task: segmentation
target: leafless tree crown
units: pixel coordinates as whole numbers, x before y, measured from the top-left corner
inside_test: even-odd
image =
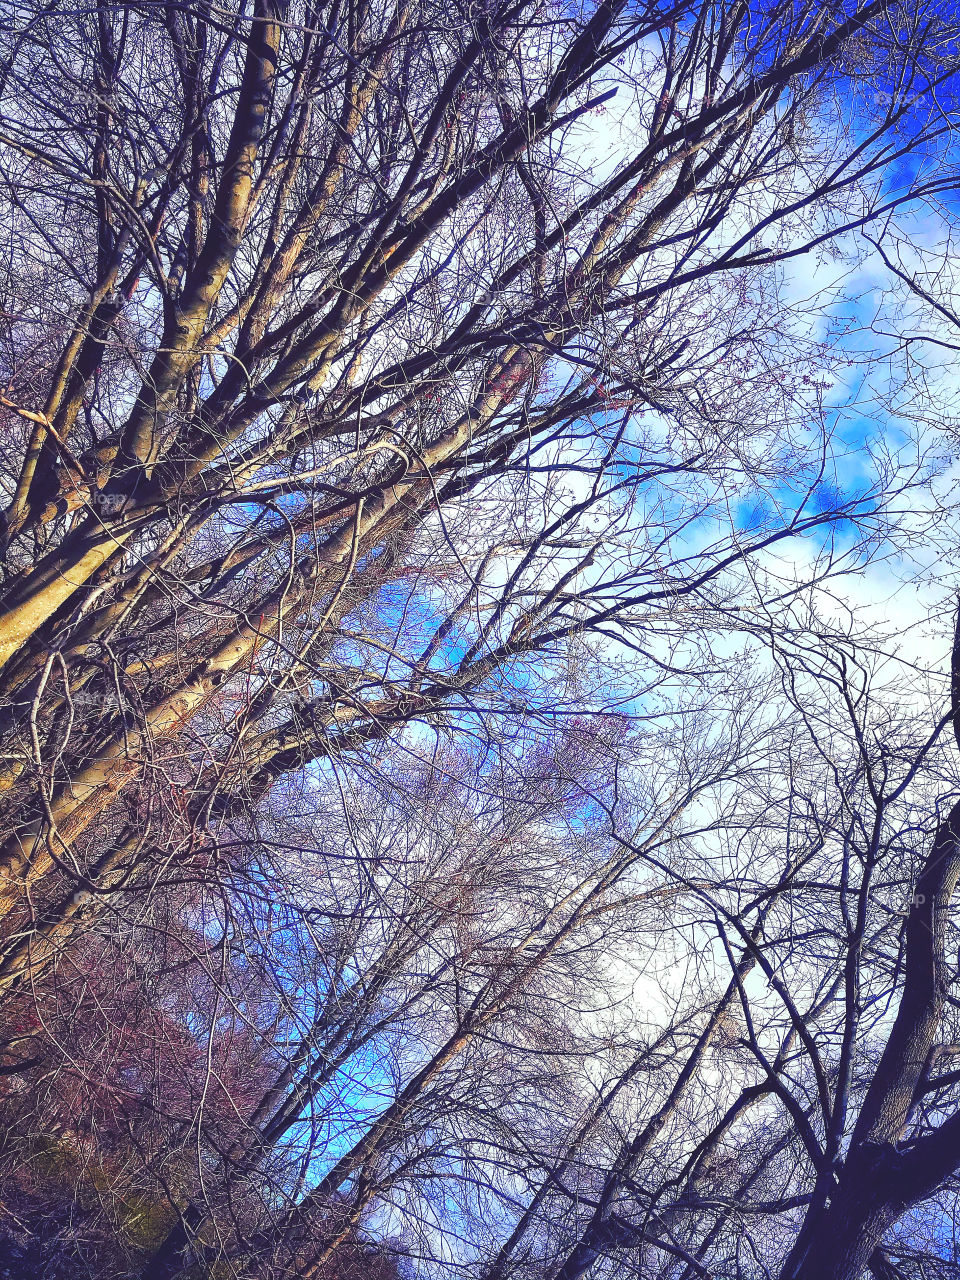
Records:
[[[0,1273],[56,1277],[546,1280],[856,1280],[960,1277],[953,1232],[960,1140],[955,893],[960,867],[960,647],[949,691],[843,603],[845,576],[944,545],[954,517],[944,479],[945,436],[917,346],[951,349],[956,330],[949,233],[956,169],[957,14],[934,0],[573,0],[252,0],[246,3],[0,4],[0,890]],[[928,329],[873,347],[845,325],[828,271],[853,271],[865,255]],[[939,273],[910,257],[917,210],[935,222]],[[882,373],[873,408],[853,384]]]

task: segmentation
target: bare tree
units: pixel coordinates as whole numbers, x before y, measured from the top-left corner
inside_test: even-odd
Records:
[[[950,1125],[924,1137],[924,1183],[905,1196],[868,1187],[874,1142],[899,1144],[947,1010],[929,950],[942,954],[954,830],[947,818],[916,883],[898,873],[876,898],[875,868],[905,841],[907,789],[939,759],[933,729],[897,747],[900,773],[865,745],[860,727],[872,701],[842,666],[861,642],[832,637],[803,652],[794,604],[899,537],[901,506],[928,473],[877,453],[859,490],[840,483],[824,390],[844,351],[813,339],[783,290],[783,265],[866,227],[888,235],[897,209],[952,189],[950,118],[940,110],[957,74],[950,15],[933,4],[640,3],[254,4],[16,5],[2,16],[0,99],[4,512],[0,623],[0,781],[6,826],[0,850],[0,962],[13,1158],[53,1114],[42,1081],[72,1097],[127,1097],[123,1140],[110,1130],[111,1177],[157,1209],[151,1239],[121,1240],[111,1265],[158,1280],[195,1265],[252,1274],[333,1274],[371,1212],[402,1222],[409,1256],[499,1279],[531,1272],[571,1280],[606,1264],[675,1276],[772,1270],[796,1280],[893,1266],[884,1233],[948,1182]],[[667,1007],[642,1036],[617,970],[641,966]],[[722,649],[763,641],[815,695],[769,689],[769,671]],[[819,750],[837,705],[851,726],[797,778],[792,750]],[[602,146],[596,113],[622,110],[623,144]],[[814,550],[809,574],[771,555],[801,538]],[[894,939],[903,891],[915,892],[901,958]],[[751,1154],[733,1188],[724,1161],[734,1140]],[[866,1084],[853,1064],[890,1031]],[[93,1146],[57,1111],[71,1152]]]
[[[771,291],[775,264],[916,195],[916,183],[890,196],[882,182],[896,158],[937,140],[945,125],[915,122],[917,89],[951,72],[927,51],[930,14],[909,38],[878,3],[826,19],[821,9],[775,9],[760,22],[743,6],[630,9],[613,5],[541,21],[533,10],[450,11],[259,9],[226,23],[198,8],[18,12],[5,71],[4,139],[14,290],[56,277],[8,326],[10,497],[1,629],[6,777],[14,828],[0,853],[12,912],[55,876],[74,881],[44,915],[42,931],[57,930],[84,894],[135,878],[153,813],[191,839],[232,807],[255,803],[282,773],[393,733],[398,726],[502,705],[505,678],[531,706],[535,684],[568,665],[581,637],[599,633],[636,648],[684,644],[735,586],[732,570],[772,543],[844,519],[870,540],[885,526],[880,490],[836,497],[809,384],[824,371],[820,347],[801,357]],[[878,76],[894,58],[905,70],[876,119],[818,151],[809,144],[852,44]],[[601,179],[570,160],[588,117],[615,90],[631,93],[638,140]],[[691,547],[687,531],[716,521],[716,534]],[[726,513],[757,503],[743,528]]]
[[[698,962],[685,972],[679,998],[689,1000],[699,1033],[653,1098],[645,1098],[591,1160],[578,1145],[550,1167],[487,1274],[581,1277],[595,1268],[667,1277],[780,1275],[785,1278],[952,1275],[957,1262],[949,1242],[957,1169],[957,1103],[955,927],[951,906],[955,885],[956,761],[944,734],[956,721],[957,649],[954,654],[954,705],[937,721],[923,721],[912,707],[887,701],[876,662],[832,636],[824,649],[810,645],[778,655],[786,693],[801,713],[777,810],[752,823],[725,876],[713,836],[705,849],[708,867],[661,866],[684,890],[671,919]],[[638,1090],[631,1064],[603,1099]],[[719,986],[711,1009],[698,971]]]

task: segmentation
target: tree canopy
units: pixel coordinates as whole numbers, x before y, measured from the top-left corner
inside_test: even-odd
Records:
[[[960,23],[943,0],[265,0],[120,3],[11,0],[0,5],[0,1003],[0,1272],[47,1277],[545,1280],[947,1280],[960,1275],[954,1202],[960,1183],[960,979],[955,891],[960,869],[960,645],[955,635],[956,434],[949,361],[960,340],[953,250]],[[923,657],[899,613],[905,591],[930,613]],[[881,571],[903,590],[885,612],[872,597]]]

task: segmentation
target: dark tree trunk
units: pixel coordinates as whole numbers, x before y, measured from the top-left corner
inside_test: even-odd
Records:
[[[876,1147],[865,1144],[849,1161],[840,1178],[835,1193],[827,1207],[803,1228],[781,1271],[780,1280],[861,1280],[885,1233],[909,1206],[904,1197],[904,1179],[901,1161],[890,1146]]]

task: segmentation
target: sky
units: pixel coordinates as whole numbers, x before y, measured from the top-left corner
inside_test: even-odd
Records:
[[[935,412],[919,411],[903,388],[896,357],[904,335],[924,334],[949,341],[951,327],[918,305],[903,306],[904,291],[891,276],[878,253],[857,232],[839,245],[839,254],[808,254],[791,259],[783,268],[780,297],[810,341],[830,341],[837,356],[846,358],[846,368],[834,376],[823,394],[836,448],[836,481],[848,494],[873,478],[872,452],[883,449],[900,455],[907,466],[926,449],[938,456],[931,487],[914,490],[903,514],[904,530],[917,533],[816,592],[820,614],[841,629],[852,615],[881,634],[880,651],[891,656],[887,682],[897,685],[899,664],[941,674],[946,672],[949,621],[945,614],[951,603],[955,568],[949,557],[957,530],[951,520],[930,521],[937,500],[951,498],[960,475],[960,466],[942,441],[943,422],[960,421],[960,375],[955,352],[930,342],[911,341],[911,357],[930,385]],[[626,89],[613,100],[577,123],[571,143],[599,181],[629,151],[636,128],[636,101]],[[903,215],[902,263],[907,270],[936,262],[943,252],[943,223],[936,210],[922,207]],[[823,543],[819,536],[782,543],[760,560],[762,566],[787,578],[805,579],[814,565]],[[349,1112],[354,1104],[370,1107],[383,1082],[386,1098],[391,1088],[377,1061],[361,1059],[357,1076],[339,1098]],[[646,976],[637,984],[636,995],[652,1015],[664,1009],[668,993]],[[327,1160],[339,1153],[353,1132],[350,1123],[329,1146]],[[647,425],[666,434],[674,428],[669,418],[650,415]],[[619,701],[619,691],[610,690],[610,703]],[[694,549],[698,533],[693,531],[688,545]],[[741,640],[730,638],[730,653]],[[459,656],[452,647],[446,659]]]
[[[930,512],[951,502],[960,479],[960,330],[908,292],[864,234],[851,232],[826,252],[805,253],[785,262],[781,273],[780,296],[810,340],[829,342],[838,356],[848,358],[848,368],[835,369],[824,397],[832,423],[839,484],[849,493],[872,478],[871,450],[895,452],[908,467],[925,452],[937,460],[931,484],[914,492],[902,523],[915,533],[820,593],[824,615],[840,624],[851,614],[890,635],[890,648],[932,670],[946,671],[949,625],[943,614],[951,608],[955,567],[951,555],[958,531],[952,518],[930,521]],[[960,199],[947,191],[939,204],[917,203],[899,210],[882,248],[908,275],[917,272],[942,297],[959,284],[957,260],[949,240],[949,223],[960,211]],[[577,122],[574,142],[600,181],[631,153],[638,127],[638,100],[628,81],[614,98]],[[787,574],[791,560],[800,579],[816,560],[818,539],[780,544],[766,561]],[[890,196],[931,165],[923,154],[899,166],[884,182]],[[641,46],[626,72],[641,79],[644,60],[658,54]],[[921,398],[904,381],[904,350],[909,351],[909,374],[921,387]],[[876,236],[879,228],[871,223],[866,234]]]

